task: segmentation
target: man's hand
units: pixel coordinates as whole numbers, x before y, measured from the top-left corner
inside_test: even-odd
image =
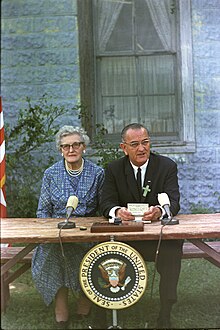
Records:
[[[160,208],[156,206],[150,206],[147,212],[144,213],[142,220],[145,220],[156,221],[160,218],[162,213]],[[129,212],[127,208],[123,207],[116,210],[116,217],[122,218],[120,219],[123,221],[130,221],[135,220],[135,217]]]
[[[129,212],[127,208],[123,207],[116,210],[116,217],[118,217],[122,219],[120,220],[126,221],[130,221],[135,219],[135,217],[130,213],[132,212]]]
[[[148,211],[145,212],[143,217],[142,220],[144,220],[157,221],[161,216],[162,215],[161,210],[159,207],[155,206],[150,206]]]

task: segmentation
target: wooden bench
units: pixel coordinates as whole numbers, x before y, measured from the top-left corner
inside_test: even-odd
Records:
[[[4,274],[2,283],[0,284],[3,286],[1,290],[1,312],[5,312],[7,303],[8,303],[10,297],[10,293],[9,284],[11,283],[21,275],[27,271],[31,266],[31,262],[33,253],[33,251],[32,251],[26,255],[23,259],[18,262],[19,266],[19,267],[14,270],[8,272]],[[1,247],[1,265],[2,265],[9,261],[20,252],[23,248],[24,247],[12,247],[8,246],[10,247]],[[2,292],[5,292],[3,296]]]
[[[24,248],[22,247],[12,247],[8,246],[10,247],[1,247],[1,264],[3,264],[10,260],[16,255]],[[33,251],[32,251],[26,255],[20,262],[20,263],[29,264],[31,263],[32,255],[33,255]]]
[[[206,253],[201,250],[193,244],[189,242],[184,242],[183,249],[183,259],[198,258],[203,258],[208,259],[208,257]],[[214,249],[219,253],[220,253],[220,241],[212,241],[210,242],[206,242],[210,247]]]
[[[6,275],[3,280],[4,289],[5,295],[3,298],[5,302],[1,305],[6,306],[7,302],[8,303],[10,296],[9,284],[12,282],[25,272],[31,267],[31,263],[33,252],[32,250],[31,252],[26,255],[23,259],[18,262],[22,266],[11,273],[5,274]],[[189,242],[184,242],[183,249],[183,259],[198,258],[202,258],[209,259],[206,253],[201,250],[193,244]],[[16,255],[24,248],[22,247],[1,247],[1,264],[5,264],[6,262],[10,260]],[[212,242],[207,242],[208,245],[213,248],[218,252],[220,253],[220,241],[210,241]],[[5,309],[1,311],[5,311]]]

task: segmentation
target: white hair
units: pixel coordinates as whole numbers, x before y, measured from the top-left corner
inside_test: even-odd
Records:
[[[56,135],[56,146],[58,150],[60,150],[61,140],[64,136],[68,136],[71,135],[76,134],[80,136],[82,142],[84,142],[86,146],[90,143],[90,139],[86,132],[83,128],[71,126],[65,125],[64,126],[60,128]]]

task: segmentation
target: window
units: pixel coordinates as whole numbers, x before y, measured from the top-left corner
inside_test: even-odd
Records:
[[[81,98],[91,115],[93,129],[97,123],[103,123],[108,131],[108,139],[119,143],[121,130],[126,125],[132,122],[139,122],[145,124],[149,130],[154,148],[163,152],[173,152],[194,151],[194,115],[192,75],[190,13],[190,1],[157,0],[82,0],[78,2],[79,34],[79,44],[81,87]]]

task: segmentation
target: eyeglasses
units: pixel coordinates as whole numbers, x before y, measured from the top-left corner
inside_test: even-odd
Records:
[[[136,141],[128,143],[124,141],[123,143],[128,145],[132,148],[135,149],[140,145],[144,146],[145,147],[150,143],[150,139],[145,139],[141,141],[140,142]]]
[[[75,142],[72,144],[63,144],[59,146],[64,150],[67,151],[71,150],[70,149],[71,146],[73,149],[79,149],[82,144],[83,146],[84,142]]]

